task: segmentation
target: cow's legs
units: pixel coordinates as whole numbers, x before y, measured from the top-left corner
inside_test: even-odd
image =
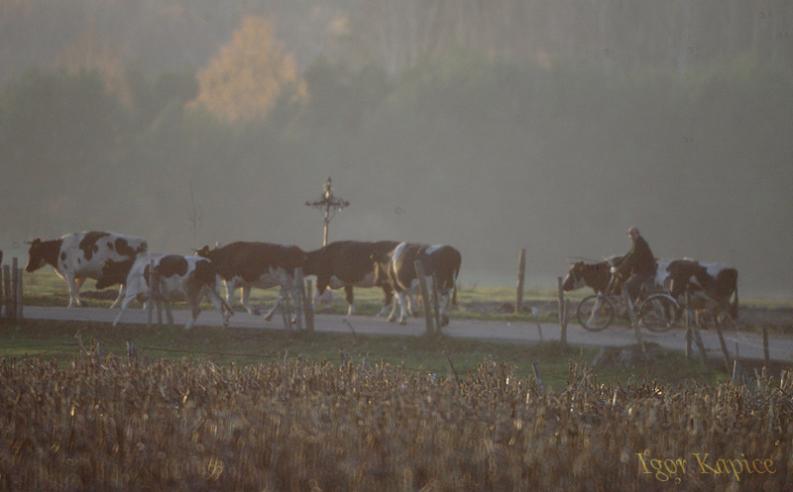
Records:
[[[122,284],[119,289],[117,297],[113,303],[111,304],[110,309],[114,309],[115,308],[120,304],[124,297],[126,289],[126,285]]]
[[[79,291],[82,281],[78,279],[71,274],[67,273],[65,276],[69,293],[69,300],[67,308],[72,308],[75,304],[80,307],[81,303],[79,297]]]
[[[354,302],[353,287],[350,285],[344,285],[345,294],[345,298],[348,304],[348,308],[347,315],[348,318],[352,316],[354,311]]]
[[[228,305],[233,306],[233,293],[237,287],[237,281],[233,278],[230,280],[226,280],[224,281],[226,289],[226,301]]]
[[[396,294],[400,307],[400,311],[399,324],[404,325],[407,323],[406,297],[406,293],[399,290]]]
[[[228,327],[229,319],[232,315],[233,311],[229,305],[220,296],[217,291],[217,290],[207,286],[204,291],[209,298],[214,307],[221,313],[223,320],[223,328]],[[200,298],[203,298],[203,292]]]
[[[250,305],[249,301],[252,288],[250,285],[244,285],[241,289],[241,302],[243,306],[249,314],[257,316],[261,314],[258,308],[255,308]]]
[[[376,316],[381,317],[385,316],[388,311],[389,307],[391,307],[394,301],[394,294],[392,289],[388,286],[384,286],[382,287],[384,295],[383,305],[381,309]]]

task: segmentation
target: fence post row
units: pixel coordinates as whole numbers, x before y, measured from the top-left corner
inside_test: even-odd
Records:
[[[414,263],[415,272],[419,283],[420,294],[422,298],[425,318],[425,327],[427,335],[433,335],[435,331],[433,327],[433,317],[431,311],[431,301],[428,290],[424,269],[420,260],[416,260]]]
[[[518,260],[517,285],[516,300],[514,312],[517,315],[522,309],[524,288],[525,274],[526,248],[522,248],[520,251]]]

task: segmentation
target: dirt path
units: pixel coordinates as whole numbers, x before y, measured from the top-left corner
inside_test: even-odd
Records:
[[[443,329],[444,333],[453,337],[489,340],[528,342],[550,341],[559,340],[561,330],[557,324],[544,323],[539,330],[537,325],[524,322],[490,321],[455,319],[450,326]],[[24,315],[27,319],[73,321],[112,322],[118,311],[105,308],[73,308],[25,306]],[[622,327],[612,327],[601,333],[591,333],[574,324],[568,327],[568,342],[573,345],[606,347],[627,345],[637,343],[632,330]],[[424,332],[423,320],[417,318],[409,320],[405,327],[380,318],[356,316],[349,321],[356,334],[419,336]],[[728,331],[725,336],[732,357],[737,343],[740,358],[763,359],[762,336],[756,333]],[[269,323],[262,318],[238,312],[231,318],[231,326],[243,328],[272,329],[285,329],[278,313]],[[671,330],[662,334],[643,332],[645,341],[657,343],[664,348],[685,351],[685,334],[683,330]],[[773,335],[770,340],[770,356],[772,360],[793,362],[793,337]],[[316,331],[323,332],[351,333],[351,329],[341,315],[316,315]],[[709,357],[721,357],[718,338],[713,329],[700,332]],[[215,311],[203,311],[199,317],[197,326],[221,326],[221,316]],[[134,308],[125,313],[123,322],[129,324],[145,324],[147,320],[146,311]],[[176,324],[184,324],[189,312],[185,310],[176,310],[174,314]]]

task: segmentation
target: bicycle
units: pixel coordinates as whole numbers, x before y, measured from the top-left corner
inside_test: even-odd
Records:
[[[576,315],[581,326],[588,331],[597,332],[604,330],[610,326],[618,314],[627,314],[632,327],[636,323],[641,327],[658,333],[667,331],[680,323],[682,310],[680,304],[669,294],[665,292],[657,292],[644,296],[646,290],[643,285],[638,304],[634,306],[627,293],[621,294],[599,293],[584,298],[578,305]],[[612,277],[605,292],[613,292],[616,275]]]

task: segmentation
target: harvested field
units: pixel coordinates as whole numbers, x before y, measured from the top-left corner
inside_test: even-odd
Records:
[[[532,378],[516,377],[509,365],[487,361],[466,375],[437,376],[383,364],[311,362],[295,357],[264,364],[240,366],[191,361],[140,361],[90,355],[63,364],[56,361],[1,359],[0,420],[0,488],[18,490],[219,490],[669,490],[786,490],[793,479],[793,377],[761,378],[750,386],[682,384],[603,385],[584,367],[571,365],[566,387],[545,394]]]

